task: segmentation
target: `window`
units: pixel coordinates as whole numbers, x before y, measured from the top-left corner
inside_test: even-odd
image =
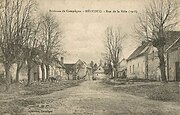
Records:
[[[130,67],[130,74],[131,72],[131,65]]]
[[[139,62],[138,64],[138,69],[139,67]]]
[[[134,72],[134,64],[133,66],[133,74]]]

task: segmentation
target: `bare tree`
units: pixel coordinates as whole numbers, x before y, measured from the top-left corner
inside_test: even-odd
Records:
[[[125,34],[122,34],[121,30],[120,32],[120,28],[117,28],[113,29],[112,27],[108,27],[106,31],[106,39],[105,43],[106,49],[106,60],[113,65],[113,71],[114,75],[113,73],[112,77],[117,77],[118,67],[119,60],[121,55],[122,49],[122,41],[124,37],[125,39]]]
[[[42,64],[41,62],[42,78],[43,82],[45,80],[45,76],[44,65],[46,68],[46,79],[50,78],[49,77],[49,67],[53,60],[52,59],[57,57],[61,55],[63,55],[64,52],[62,46],[62,31],[60,31],[59,24],[55,18],[51,13],[44,13],[46,14],[41,14],[41,23],[40,27],[41,33],[40,31],[41,41],[41,56]]]
[[[22,48],[23,44],[23,39],[21,39],[24,34],[22,36],[21,34],[23,30],[24,32],[24,27],[26,26],[26,22],[29,18],[29,15],[31,7],[31,0],[26,1],[26,3],[21,0],[22,1],[16,0],[2,0],[0,4],[0,47],[2,51],[3,63],[5,68],[6,78],[6,89],[7,91],[10,87],[11,82],[10,69],[13,64],[20,58],[17,57],[21,55],[20,49]]]
[[[166,77],[165,66],[165,54],[164,56],[165,50],[165,46],[167,41],[166,36],[166,32],[173,29],[179,22],[179,20],[176,20],[176,19],[178,15],[178,11],[179,5],[176,0],[154,0],[150,1],[145,8],[145,10],[138,18],[138,22],[136,26],[136,32],[138,36],[139,37],[143,40],[148,41],[152,43],[154,47],[156,47],[158,51],[158,56],[160,60],[160,65],[161,75],[162,81],[167,81]]]
[[[37,35],[38,37],[38,32],[40,23],[39,21],[31,20],[28,25],[27,32],[25,35],[26,35],[26,39],[27,39],[24,46],[23,46],[25,57],[27,64],[28,70],[27,74],[28,78],[27,86],[30,85],[32,77],[31,78],[31,74],[30,74],[33,67],[39,63],[37,63],[39,60],[38,56],[39,54],[39,43],[38,39]]]
[[[16,22],[16,40],[17,38],[16,42],[17,46],[16,48],[18,51],[19,52],[18,55],[15,55],[16,57],[17,70],[16,71],[16,82],[20,81],[19,80],[19,75],[20,71],[23,66],[23,65],[25,62],[25,55],[23,47],[25,44],[27,40],[28,39],[26,35],[28,31],[28,26],[29,26],[28,24],[31,19],[31,15],[34,10],[36,6],[36,2],[35,2],[32,0],[30,0],[25,2],[24,0],[16,0],[16,18],[15,16]]]

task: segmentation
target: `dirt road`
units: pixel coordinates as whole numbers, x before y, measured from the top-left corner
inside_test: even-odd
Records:
[[[69,115],[75,114],[76,115],[180,115],[180,106],[176,105],[175,103],[156,101],[151,100],[141,97],[139,97],[119,92],[115,92],[109,88],[105,87],[100,81],[88,81],[84,82],[79,86],[56,92],[53,93],[48,95],[42,96],[42,98],[50,98],[55,100],[48,106],[52,109],[49,109],[49,113],[46,112],[46,114]],[[43,111],[39,113],[45,114]]]

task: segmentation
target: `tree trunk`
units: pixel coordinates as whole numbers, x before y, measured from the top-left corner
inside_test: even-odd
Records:
[[[45,79],[45,73],[44,64],[42,62],[41,66],[42,76],[42,80],[44,83]]]
[[[20,82],[19,81],[19,77],[20,71],[23,65],[23,62],[17,64],[16,75],[16,83]]]
[[[69,73],[68,75],[68,81],[69,79]]]
[[[25,86],[29,86],[31,81],[31,74],[32,64],[31,66],[32,62],[33,61],[28,60],[27,63],[28,70],[27,74],[28,78],[27,85]]]
[[[164,53],[164,49],[165,48],[162,47],[158,48],[158,55],[160,62],[160,68],[161,74],[161,78],[163,82],[167,82],[166,75],[165,66]]]
[[[31,67],[28,67],[28,71],[27,75],[28,77],[27,86],[31,85],[30,84],[31,76]]]
[[[48,81],[49,77],[49,65],[48,64],[44,65],[46,66],[46,78]]]
[[[20,68],[18,67],[17,66],[16,73],[16,83],[20,82],[19,81]]]
[[[117,65],[114,65],[114,78],[117,78],[118,76],[118,69]]]
[[[11,81],[10,69],[10,65],[8,64],[3,65],[5,66],[6,80],[6,91],[9,91],[10,87]]]

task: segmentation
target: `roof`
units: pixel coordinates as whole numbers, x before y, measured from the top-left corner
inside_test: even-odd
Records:
[[[104,72],[104,68],[101,66],[100,66],[93,72],[97,73],[100,72]]]
[[[124,57],[119,63],[119,64],[123,62],[123,61],[127,61]]]
[[[165,49],[167,50],[180,36],[180,31],[168,31],[166,35],[166,40]]]
[[[173,47],[173,46],[177,44],[177,43],[180,39],[180,36],[174,43],[169,46],[166,50],[167,51]]]
[[[144,54],[145,50],[144,50],[148,45],[148,43],[146,42],[144,43],[140,46],[128,57],[127,61],[135,58],[143,54]]]
[[[64,64],[65,68],[67,69],[71,69],[75,64]]]
[[[173,46],[173,44],[175,44],[179,39],[180,35],[180,31],[169,31],[167,32],[166,33],[166,40],[165,49],[167,50]],[[146,50],[146,45],[147,47],[149,43],[145,42],[147,43],[145,43],[137,48],[128,58],[127,61],[135,58],[143,54],[144,54],[144,53]]]

